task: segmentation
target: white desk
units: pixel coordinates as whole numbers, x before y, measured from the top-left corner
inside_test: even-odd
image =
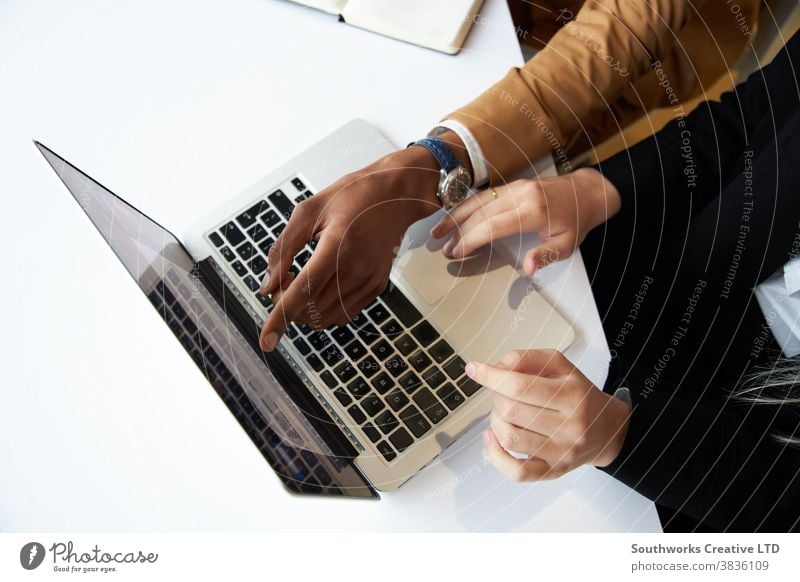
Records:
[[[270,469],[30,142],[37,138],[178,233],[196,217],[352,117],[364,117],[400,146],[421,135],[443,114],[479,92],[521,59],[506,5],[500,0],[488,0],[463,52],[454,58],[383,38],[339,23],[331,16],[288,3],[268,0],[184,1],[8,0],[0,3],[0,182],[2,234],[6,249],[3,268],[0,411],[0,530],[523,530],[659,530],[653,504],[597,470],[586,468],[555,482],[532,485],[511,484],[483,462],[478,431],[460,440],[438,461],[381,502],[294,497],[286,493]],[[608,354],[582,265],[579,259],[549,271],[544,291],[575,324],[580,338],[568,353],[595,382],[603,382]]]

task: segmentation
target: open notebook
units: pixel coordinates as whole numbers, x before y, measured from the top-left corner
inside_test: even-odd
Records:
[[[294,2],[335,14],[347,23],[376,33],[421,46],[454,55],[459,52],[481,6],[484,0],[291,0]]]

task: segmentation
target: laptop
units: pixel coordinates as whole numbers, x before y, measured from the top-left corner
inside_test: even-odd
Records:
[[[513,261],[490,248],[463,262],[449,262],[440,251],[443,241],[431,241],[428,232],[441,213],[412,225],[404,237],[386,290],[345,326],[319,330],[292,323],[274,351],[264,354],[258,346],[259,331],[273,304],[256,292],[267,268],[267,253],[298,204],[343,176],[394,150],[374,126],[354,119],[197,221],[179,238],[40,142],[36,146],[142,290],[160,316],[290,492],[372,498],[401,486],[490,411],[492,403],[487,391],[464,374],[465,361],[495,361],[512,348],[565,348],[575,339],[572,327],[513,266]],[[293,269],[299,272],[314,252],[313,241],[296,256]]]

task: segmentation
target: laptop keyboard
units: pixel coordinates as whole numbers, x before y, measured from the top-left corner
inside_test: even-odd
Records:
[[[290,324],[286,333],[287,339],[349,416],[353,423],[389,464],[417,440],[425,438],[428,433],[481,388],[464,374],[465,363],[447,342],[398,289],[391,285],[346,326],[317,330],[305,325]],[[267,256],[270,248],[285,227],[296,205],[313,194],[299,177],[294,177],[260,201],[207,235],[223,262],[228,264],[235,275],[268,313],[272,308],[271,300],[256,293],[267,268]],[[296,276],[312,255],[316,243],[312,240],[295,258],[291,271]]]

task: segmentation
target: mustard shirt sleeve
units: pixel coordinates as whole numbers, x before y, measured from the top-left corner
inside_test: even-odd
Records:
[[[492,183],[501,182],[551,151],[556,159],[565,158],[566,145],[581,128],[581,121],[604,111],[635,80],[648,73],[652,62],[667,54],[677,35],[702,3],[683,0],[587,0],[575,16],[565,11],[553,16],[566,23],[544,48],[522,68],[512,68],[503,79],[470,103],[445,117],[460,122],[474,135],[486,159]]]

